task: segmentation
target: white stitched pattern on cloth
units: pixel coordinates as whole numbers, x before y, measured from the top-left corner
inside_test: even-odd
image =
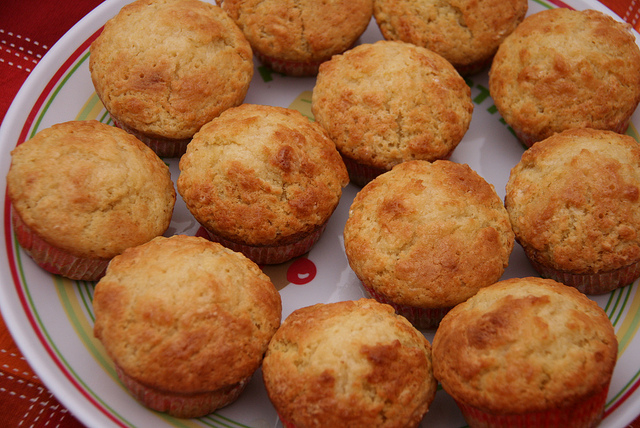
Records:
[[[14,67],[25,70],[28,74],[48,50],[48,46],[40,44],[39,42],[7,30],[0,28],[0,61]]]

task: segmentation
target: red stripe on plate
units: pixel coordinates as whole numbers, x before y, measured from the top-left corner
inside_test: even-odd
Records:
[[[10,199],[5,195],[4,216],[5,244],[12,277],[19,298],[28,320],[41,343],[55,364],[75,388],[93,405],[102,413],[119,426],[127,427],[119,420],[90,394],[82,386],[72,375],[47,341],[37,322],[29,304],[21,283],[12,244],[12,232],[10,218]],[[52,77],[34,104],[24,124],[16,145],[24,142],[35,119],[48,96],[62,77],[79,57],[84,53],[101,32],[101,27],[79,46],[62,65]]]

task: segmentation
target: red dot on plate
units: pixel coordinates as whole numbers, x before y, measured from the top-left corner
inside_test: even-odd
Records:
[[[292,262],[287,271],[287,280],[291,283],[299,285],[307,284],[315,278],[317,271],[315,264],[312,261],[305,257],[302,257]]]

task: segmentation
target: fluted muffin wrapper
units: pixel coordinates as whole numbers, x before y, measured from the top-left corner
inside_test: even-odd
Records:
[[[120,380],[129,391],[140,403],[153,410],[166,413],[177,418],[195,418],[204,416],[232,403],[239,398],[252,376],[249,376],[237,383],[214,391],[191,394],[180,394],[161,391],[144,385],[127,375],[121,367],[116,364],[115,369]]]
[[[387,304],[393,307],[398,315],[402,315],[418,329],[436,329],[444,316],[452,309],[451,307],[437,308],[424,308],[399,304],[393,301],[383,294],[378,292],[372,287],[364,282],[362,282],[363,287],[370,295],[373,298],[379,302]]]
[[[565,428],[569,426],[576,428],[591,428],[597,426],[602,419],[608,391],[608,385],[604,390],[571,406],[550,409],[545,411],[533,412],[521,414],[492,414],[455,400],[469,426],[474,428]]]
[[[358,186],[363,187],[378,176],[388,171],[388,170],[367,165],[360,163],[349,157],[342,155],[342,158],[349,175],[350,182]]]
[[[389,171],[388,169],[381,168],[368,165],[361,163],[354,159],[341,153],[342,158],[349,175],[350,182],[358,186],[363,187],[378,176]],[[443,160],[449,160],[453,152],[453,149],[444,156],[438,159]]]
[[[326,222],[298,241],[290,244],[267,246],[255,246],[243,244],[228,240],[204,227],[211,241],[217,242],[234,251],[243,253],[248,258],[259,265],[274,264],[283,263],[308,252],[320,238],[326,228]]]
[[[546,266],[529,258],[530,263],[541,276],[555,280],[569,286],[575,287],[584,294],[595,295],[607,293],[630,284],[640,277],[640,261],[621,268],[610,271],[586,274],[578,274],[560,270]]]
[[[264,65],[272,69],[273,71],[290,76],[299,77],[312,77],[318,75],[319,66],[325,61],[311,61],[305,62],[289,61],[266,55],[254,49],[254,53],[257,59]]]
[[[23,249],[34,261],[39,266],[43,269],[53,274],[60,275],[74,280],[91,281],[97,281],[103,276],[109,263],[110,259],[80,257],[59,248],[53,246],[45,241],[29,227],[24,223],[16,210],[12,206],[11,210],[12,226],[18,242]]]
[[[186,151],[187,146],[191,139],[192,138],[182,139],[166,139],[152,138],[144,134],[124,125],[111,115],[111,119],[113,120],[115,126],[136,137],[155,152],[159,157],[170,158],[180,158]]]
[[[459,64],[454,66],[457,72],[462,76],[469,76],[483,71],[488,68],[491,64],[493,59],[493,55],[489,57],[484,59],[483,59],[464,65]]]

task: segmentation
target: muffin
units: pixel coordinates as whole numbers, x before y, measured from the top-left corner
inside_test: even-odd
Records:
[[[461,75],[468,75],[479,72],[489,66],[493,57],[504,38],[510,34],[524,18],[528,8],[528,0],[453,0],[437,2],[423,0],[419,1],[401,0],[374,0],[374,16],[383,36],[387,40],[398,40],[422,46],[436,52],[451,62]]]
[[[434,399],[437,384],[433,377],[430,345],[423,335],[401,316],[396,315],[391,307],[369,299],[315,305],[298,309],[288,316],[272,339],[263,362],[262,373],[268,395],[286,428],[321,427],[417,427]]]
[[[208,233],[211,239],[242,253],[259,264],[275,264],[284,262],[307,252],[321,236],[341,197],[342,189],[349,182],[346,169],[333,143],[322,128],[297,111],[280,107],[244,104],[230,109],[204,126],[194,137],[179,164],[180,174],[176,185],[188,209]]]
[[[201,417],[236,400],[261,363],[269,341],[281,322],[281,300],[279,294],[267,276],[252,262],[242,255],[203,238],[181,235],[159,237],[145,244],[128,249],[112,260],[105,275],[96,285],[93,303],[95,318],[94,332],[114,364],[119,377],[134,397],[147,407],[180,418]]]
[[[501,44],[490,69],[489,89],[498,110],[505,121],[525,145],[529,146],[554,134],[570,128],[593,128],[625,133],[630,117],[640,101],[640,50],[636,44],[630,25],[616,21],[611,17],[594,10],[576,11],[563,8],[541,11],[526,18],[510,36]]]
[[[444,389],[458,404],[470,427],[595,427],[601,420],[611,378],[616,362],[618,345],[614,329],[606,314],[597,304],[575,289],[549,279],[530,277],[504,280],[481,290],[467,301],[455,307],[444,317],[433,339],[433,373]]]
[[[358,192],[351,206],[344,230],[344,245],[349,264],[370,295],[381,302],[390,304],[417,327],[423,329],[434,328],[450,308],[474,295],[478,290],[499,280],[507,266],[514,243],[514,236],[507,213],[494,188],[468,166],[445,160],[432,162],[424,161],[408,161],[377,177]]]
[[[234,22],[219,7],[197,0],[138,0],[123,7],[117,15],[106,23],[103,31],[91,45],[89,66],[92,80],[97,94],[116,125],[133,134],[163,157],[178,157],[184,153],[187,144],[200,127],[228,108],[243,103],[253,75],[253,57],[250,45]]]
[[[315,76],[321,63],[351,48],[365,30],[371,21],[373,0],[340,0],[328,2],[319,2],[315,0],[216,0],[217,4],[223,8],[240,28],[253,48],[254,53],[261,63],[277,72],[293,76]]]
[[[383,40],[372,44],[362,44],[321,64],[312,98],[312,111],[317,122],[326,129],[343,157],[353,183],[362,186],[378,175],[404,161],[448,159],[469,128],[473,107],[469,87],[448,61],[430,50],[407,43]]]
[[[511,171],[506,187],[505,203],[515,235],[535,269],[542,275],[575,287],[587,294],[601,294],[629,284],[640,276],[640,146],[632,137],[609,131],[586,129],[575,129],[562,132],[537,143],[523,154],[521,160]]]
[[[40,131],[30,139],[16,147],[11,153],[11,164],[7,177],[7,192],[11,205],[12,225],[17,241],[39,266],[50,272],[76,280],[94,281],[102,276],[109,261],[126,248],[144,243],[164,233],[169,228],[176,197],[168,166],[149,148],[133,136],[117,128],[92,120],[60,123]]]

